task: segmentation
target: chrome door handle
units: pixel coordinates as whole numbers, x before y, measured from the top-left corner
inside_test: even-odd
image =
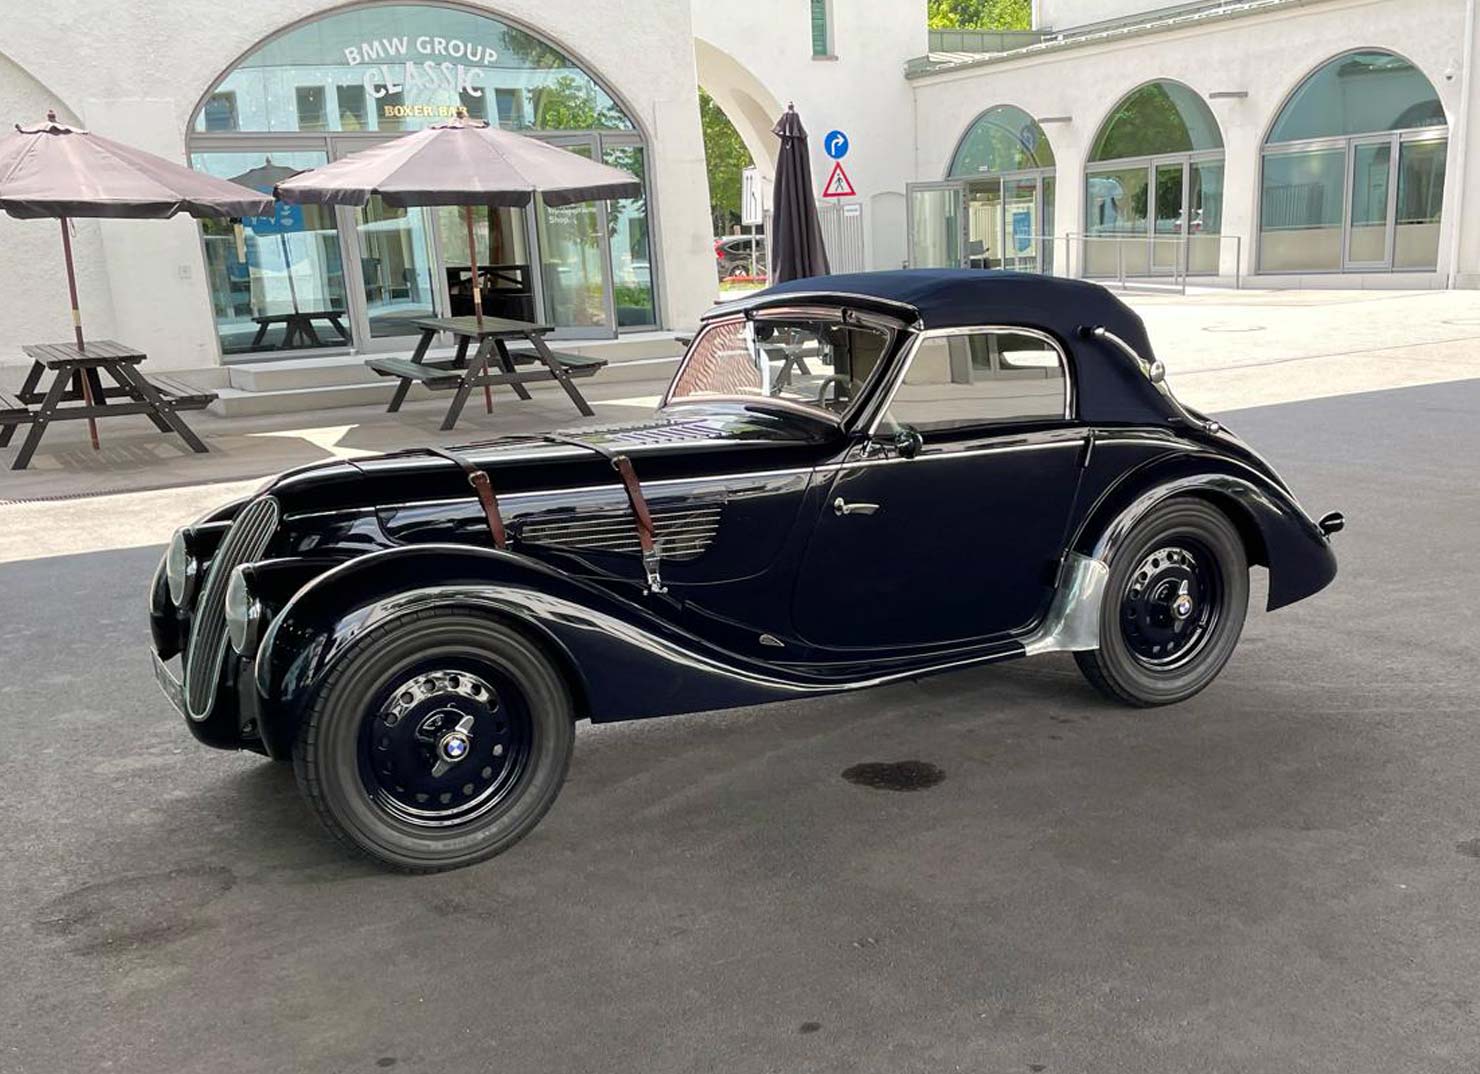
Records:
[[[833,508],[835,515],[840,516],[857,514],[862,515],[872,515],[879,510],[880,505],[875,503],[848,503],[841,496],[833,501]]]

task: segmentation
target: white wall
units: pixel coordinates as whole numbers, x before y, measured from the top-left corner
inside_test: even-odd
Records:
[[[1177,5],[1186,0],[1034,0],[1034,27],[1041,29],[1062,30],[1125,16],[1139,14]]]
[[[1246,98],[1209,100],[1224,139],[1226,155],[1223,233],[1243,236],[1243,271],[1252,272],[1257,221],[1259,154],[1267,128],[1291,91],[1316,67],[1338,53],[1367,46],[1393,50],[1415,63],[1435,86],[1449,116],[1452,140],[1459,106],[1465,0],[1426,0],[1424,18],[1415,20],[1409,0],[1329,0],[1260,15],[1202,23],[1194,27],[1100,44],[1054,50],[915,80],[917,122],[917,179],[943,179],[958,138],[981,111],[998,104],[1015,104],[1035,116],[1071,116],[1070,122],[1045,126],[1057,163],[1056,233],[1083,232],[1084,163],[1102,120],[1125,93],[1146,81],[1162,78],[1179,80],[1201,94],[1244,90]],[[1443,225],[1447,234],[1461,216],[1456,163],[1450,162]],[[1480,269],[1480,227],[1468,231],[1460,268]],[[1471,167],[1465,182],[1467,199],[1472,201],[1480,175],[1480,167]],[[1448,271],[1447,242],[1441,240],[1440,273]]]
[[[92,0],[53,0],[48,4],[8,4],[0,33],[0,123],[34,117],[53,99],[79,111],[96,130],[183,162],[185,130],[195,106],[212,83],[265,36],[339,4],[324,0],[258,0],[234,7],[213,0],[115,0],[106,7],[106,32],[81,32],[101,11]],[[713,258],[688,0],[647,0],[625,12],[597,11],[589,0],[500,0],[495,4],[466,4],[529,26],[594,72],[617,92],[649,139],[650,213],[659,252],[664,324],[687,326],[713,301]],[[83,292],[90,333],[116,335],[148,351],[154,369],[201,366],[202,342],[216,361],[202,256],[190,222],[112,222],[81,225],[79,258],[87,263]],[[0,217],[0,260],[0,281],[22,281],[31,300],[0,308],[0,361],[19,359],[16,344],[39,338],[65,338],[69,326],[59,257],[46,255],[41,235],[56,228],[46,222],[22,223]],[[51,325],[43,296],[60,293],[60,320]]]
[[[776,139],[769,129],[788,102],[794,102],[809,133],[814,186],[819,192],[834,164],[822,148],[822,137],[833,128],[847,132],[852,146],[842,162],[863,206],[866,260],[870,268],[897,267],[903,256],[903,228],[879,227],[896,215],[898,199],[912,175],[913,99],[902,71],[907,60],[927,53],[928,36],[925,0],[893,0],[865,3],[838,1],[831,6],[833,58],[812,58],[810,6],[798,0],[754,0],[748,3],[693,0],[693,25],[699,80],[732,119],[763,173],[774,167]]]

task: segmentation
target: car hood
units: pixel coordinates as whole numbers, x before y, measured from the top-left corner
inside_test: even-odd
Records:
[[[585,486],[617,481],[607,457],[571,440],[630,457],[640,480],[646,481],[814,465],[840,445],[844,433],[833,423],[797,410],[761,402],[673,406],[637,422],[564,429],[544,436],[511,436],[459,445],[449,449],[490,474],[496,494]],[[283,475],[266,488],[281,500],[285,513],[315,512],[472,496],[465,476],[451,460],[421,448],[303,467]]]

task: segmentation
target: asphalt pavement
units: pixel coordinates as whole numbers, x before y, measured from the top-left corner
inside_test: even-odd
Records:
[[[351,859],[319,829],[284,765],[199,748],[156,690],[149,670],[143,590],[161,550],[132,549],[0,564],[0,1072],[197,1071],[898,1072],[1474,1071],[1480,1052],[1480,809],[1474,789],[1480,758],[1476,535],[1480,530],[1480,380],[1237,411],[1226,420],[1277,463],[1311,511],[1345,510],[1340,576],[1326,593],[1275,614],[1252,613],[1235,658],[1213,687],[1180,707],[1144,712],[1114,707],[1090,690],[1066,656],[1016,662],[831,699],[580,730],[570,781],[549,817],[514,850],[484,866],[431,877],[394,877]],[[842,778],[854,765],[918,760],[921,788],[899,792]]]

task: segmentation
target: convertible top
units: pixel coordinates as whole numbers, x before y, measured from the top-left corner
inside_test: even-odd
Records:
[[[1120,337],[1148,362],[1155,357],[1140,317],[1103,286],[1076,279],[992,270],[958,269],[907,269],[811,277],[788,281],[710,310],[705,319],[810,299],[889,313],[926,330],[992,325],[1019,325],[1039,329],[1058,338],[1074,359],[1079,393],[1078,413],[1086,420],[1127,421],[1168,420],[1176,410],[1124,357],[1104,343],[1082,338],[1079,329],[1100,326]]]

